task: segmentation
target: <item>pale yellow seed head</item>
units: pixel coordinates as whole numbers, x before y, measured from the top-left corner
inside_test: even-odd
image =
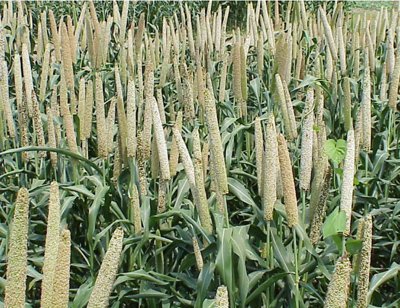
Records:
[[[113,289],[113,285],[116,278],[117,273],[121,256],[123,243],[124,233],[122,228],[118,227],[114,232],[110,241],[107,251],[105,255],[102,263],[94,286],[88,304],[87,308],[104,308],[108,307],[109,301],[109,297]]]
[[[203,260],[200,249],[198,242],[196,237],[192,237],[193,248],[196,262],[197,268],[200,272],[203,267]]]
[[[370,214],[366,216],[363,227],[363,235],[362,237],[363,243],[359,258],[360,258],[359,267],[359,275],[357,287],[357,308],[364,308],[368,307],[368,297],[369,281],[371,261],[372,245],[372,230],[373,228],[372,217]]]
[[[219,288],[218,286],[217,292],[215,297],[214,306],[216,308],[229,308],[229,300],[227,287],[223,285],[222,284]]]
[[[347,308],[347,304],[350,284],[350,277],[351,265],[348,257],[345,255],[341,257],[336,261],[334,272],[332,273],[331,280],[328,286],[328,290],[324,304],[324,308]]]
[[[4,308],[25,308],[26,277],[27,271],[27,252],[28,230],[28,219],[29,197],[29,192],[25,187],[21,187],[18,192],[17,199],[15,203],[14,213],[10,235],[7,265],[7,270],[4,303]]]
[[[69,229],[62,229],[60,236],[55,272],[53,284],[52,302],[52,307],[57,308],[64,308],[68,307],[69,300],[70,272],[71,245],[71,237]]]
[[[278,148],[280,168],[282,181],[284,198],[286,214],[289,227],[298,225],[298,217],[297,200],[295,187],[292,169],[292,165],[290,159],[289,152],[287,146],[286,141],[283,135],[279,133],[278,138]]]

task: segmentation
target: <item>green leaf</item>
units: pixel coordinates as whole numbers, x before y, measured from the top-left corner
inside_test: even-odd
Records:
[[[213,308],[214,306],[214,299],[208,299],[204,300],[202,308]]]
[[[275,283],[279,280],[288,275],[290,273],[277,273],[273,275],[265,281],[254,291],[248,296],[246,300],[246,304],[248,304],[259,296],[260,293],[264,291],[265,292],[271,285]]]
[[[346,250],[349,254],[353,255],[357,253],[361,250],[362,246],[362,241],[360,240],[358,240],[350,238],[346,241]]]
[[[230,295],[233,295],[234,290],[233,285],[233,271],[232,248],[232,236],[233,228],[223,228],[220,234],[218,234],[218,251],[216,259],[216,266],[222,278],[222,281],[227,287]]]
[[[114,285],[117,285],[122,283],[126,281],[134,280],[138,281],[139,280],[146,280],[158,285],[168,285],[169,283],[170,282],[163,281],[154,277],[149,274],[154,272],[146,272],[145,270],[141,269],[133,272],[124,273],[116,279]]]
[[[395,277],[398,273],[400,269],[400,265],[396,263],[393,263],[390,268],[390,269],[384,272],[377,274],[375,274],[372,278],[370,282],[370,287],[368,293],[368,300],[366,301],[369,301],[372,295],[377,288],[388,280],[389,280]]]
[[[336,207],[333,211],[326,219],[324,223],[322,228],[323,234],[324,239],[328,237],[345,231],[346,227],[346,215],[344,211],[339,211],[339,207]]]
[[[339,164],[344,159],[346,151],[346,141],[342,139],[338,139],[336,142],[334,139],[330,139],[325,142],[324,147],[325,152],[328,156],[330,159]]]
[[[245,301],[249,288],[249,279],[247,275],[246,264],[246,244],[248,237],[248,232],[249,226],[238,226],[233,228],[232,243],[233,252],[238,256],[238,263],[236,267],[238,272],[238,278],[237,282],[238,284],[240,297],[241,299],[241,303],[240,307],[245,307]]]
[[[198,278],[197,285],[197,289],[198,291],[195,306],[195,308],[201,308],[204,300],[206,296],[210,285],[211,279],[212,279],[214,275],[215,265],[214,263],[205,263],[203,267]]]
[[[232,178],[228,178],[228,187],[230,192],[235,195],[238,199],[247,204],[254,206],[256,206],[256,205],[253,199],[252,199],[248,190],[244,185],[235,179]]]

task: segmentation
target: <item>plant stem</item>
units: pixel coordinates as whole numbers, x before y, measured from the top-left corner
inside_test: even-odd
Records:
[[[295,307],[298,308],[299,308],[299,299],[300,295],[299,290],[299,271],[298,266],[299,268],[298,259],[298,251],[296,235],[295,227],[294,226],[292,230],[293,234],[293,241],[294,251],[295,271]]]

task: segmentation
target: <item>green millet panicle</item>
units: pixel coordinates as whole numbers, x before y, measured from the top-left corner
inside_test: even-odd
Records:
[[[344,255],[338,259],[331,277],[331,280],[328,286],[328,290],[325,301],[324,306],[326,308],[347,308],[347,304],[350,282],[350,277],[351,265],[348,256]]]
[[[343,179],[341,189],[340,209],[345,211],[346,215],[346,229],[344,235],[348,236],[350,232],[351,216],[352,212],[353,192],[353,182],[355,169],[354,158],[355,153],[354,130],[349,130],[347,137],[347,149],[344,162],[343,173]]]
[[[53,181],[50,186],[48,209],[48,217],[44,257],[43,268],[42,290],[41,299],[41,307],[52,307],[53,284],[56,268],[58,251],[60,228],[60,211],[59,188],[57,182]]]
[[[54,279],[53,283],[52,304],[52,308],[67,308],[69,300],[69,294],[70,266],[71,244],[71,238],[69,229],[63,229],[61,232],[58,249]]]
[[[271,112],[269,115],[266,133],[266,143],[264,155],[263,166],[263,193],[264,219],[268,221],[273,219],[273,211],[275,203],[277,199],[277,178],[279,165],[277,137],[274,119],[274,114]]]
[[[195,257],[197,268],[200,271],[203,267],[203,260],[200,249],[198,242],[196,237],[192,237],[193,249]]]
[[[317,244],[320,238],[321,228],[324,219],[326,215],[326,201],[328,196],[331,177],[331,166],[327,166],[323,181],[318,189],[318,194],[319,194],[315,210],[314,209],[314,214],[312,218],[310,232],[310,240],[312,244]]]
[[[154,135],[156,142],[157,146],[157,150],[159,159],[161,175],[162,180],[170,180],[170,171],[169,166],[167,146],[166,141],[164,136],[164,132],[156,98],[152,97],[151,102],[152,100],[153,112],[152,110],[153,120]]]
[[[301,149],[300,170],[300,188],[304,190],[308,190],[310,185],[311,177],[312,164],[313,132],[313,121],[314,123],[313,114],[313,109],[314,91],[312,88],[308,88],[305,106],[304,111],[304,117],[302,131]]]
[[[285,138],[282,134],[279,134],[277,138],[278,140],[278,146],[279,160],[282,180],[283,190],[284,199],[288,225],[290,227],[298,225],[298,217],[297,200],[291,162]]]
[[[206,89],[204,93],[205,99],[205,110],[207,121],[207,127],[209,132],[210,140],[210,149],[215,159],[215,174],[218,186],[221,194],[224,194],[228,193],[228,189],[226,169],[225,162],[224,154],[217,116],[216,106],[213,94],[207,89]]]
[[[171,177],[176,175],[177,168],[179,157],[179,152],[178,147],[175,136],[173,136],[172,139],[170,153],[169,163],[170,173]],[[180,133],[182,129],[182,126],[183,114],[181,110],[179,110],[176,118],[175,125],[176,128]]]
[[[111,293],[113,289],[113,285],[116,278],[117,272],[122,251],[124,233],[122,228],[118,227],[114,232],[110,241],[108,248],[101,265],[96,281],[91,294],[87,308],[104,308],[108,307],[109,303],[109,298]]]
[[[198,129],[196,127],[193,132],[193,161],[195,176],[195,180],[197,189],[198,199],[198,203],[199,203],[197,208],[201,224],[208,232],[212,233],[213,229],[212,222],[209,210],[208,205],[207,197],[204,183],[201,148],[199,133]]]
[[[364,226],[366,217],[363,217],[358,220],[357,232],[356,236],[356,240],[362,241],[364,232]],[[353,258],[352,265],[353,266],[352,271],[357,274],[359,272],[359,268],[360,252],[354,254]]]
[[[259,195],[262,195],[262,180],[263,160],[264,144],[261,123],[259,116],[258,118],[257,116],[254,122],[254,133],[255,143],[256,159],[257,181],[258,185],[258,189]]]
[[[6,281],[4,301],[4,308],[25,308],[25,300],[27,265],[27,252],[28,230],[28,219],[29,199],[29,195],[28,191],[25,187],[21,187],[18,192],[17,199],[15,203],[14,214],[11,229],[9,243],[9,249],[8,253]]]
[[[131,204],[132,222],[134,226],[134,233],[136,236],[140,234],[142,229],[141,223],[140,208],[140,202],[137,187],[135,184],[132,184],[132,187],[130,192],[131,194],[129,197]]]
[[[363,242],[362,247],[359,258],[359,276],[357,286],[357,308],[364,308],[368,307],[368,298],[369,278],[371,261],[372,245],[372,230],[373,226],[372,221],[372,217],[369,213],[365,219],[363,229],[363,236],[362,238]]]

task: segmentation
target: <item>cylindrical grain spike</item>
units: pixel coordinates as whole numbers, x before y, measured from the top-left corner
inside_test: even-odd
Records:
[[[63,229],[61,232],[58,248],[54,280],[53,283],[52,302],[52,307],[57,308],[64,308],[68,307],[69,297],[70,264],[71,252],[71,237],[69,229]]]
[[[396,59],[393,71],[391,76],[391,80],[389,88],[389,98],[388,105],[392,110],[396,109],[398,94],[399,81],[400,75],[400,49],[397,49],[396,55]]]
[[[389,28],[387,31],[386,53],[386,57],[385,61],[386,63],[387,73],[391,76],[395,66],[395,52],[393,44],[394,44],[393,34],[392,29]]]
[[[298,225],[298,214],[296,193],[291,163],[289,153],[287,146],[286,141],[283,135],[279,134],[277,138],[278,140],[278,147],[280,168],[282,180],[285,207],[287,218],[289,228],[290,227]]]
[[[364,226],[366,218],[367,217],[363,217],[358,220],[357,232],[356,236],[356,240],[358,240],[362,242],[364,233]],[[360,263],[360,252],[357,252],[357,253],[353,255],[352,269],[353,273],[357,274],[359,273]]]
[[[347,138],[347,149],[344,162],[343,173],[343,179],[341,189],[340,209],[345,211],[346,215],[346,229],[344,235],[348,236],[350,232],[351,216],[352,212],[353,190],[353,184],[355,167],[354,163],[355,159],[354,157],[355,153],[354,131],[352,129],[348,131]]]
[[[106,124],[107,142],[106,140],[107,146],[107,155],[109,155],[112,151],[114,139],[114,129],[115,121],[116,103],[116,99],[115,97],[111,99],[111,101],[110,106],[108,112],[106,120]]]
[[[273,112],[271,112],[269,116],[268,121],[266,135],[266,139],[265,152],[263,164],[263,199],[264,215],[264,219],[268,221],[273,219],[273,211],[275,203],[277,199],[277,188],[276,190],[277,182],[277,177],[279,165],[278,156],[278,148],[276,131]]]
[[[2,107],[5,114],[8,132],[10,138],[14,138],[15,137],[16,129],[12,113],[12,109],[10,100],[9,95],[8,70],[7,65],[7,63],[5,60],[0,62],[0,83],[1,95],[1,99],[0,103],[3,105]]]
[[[152,110],[151,112],[153,116],[153,121],[154,135],[156,142],[159,159],[161,175],[162,180],[170,180],[170,173],[167,147],[161,120],[156,99],[154,97],[151,99],[152,103]]]
[[[207,121],[207,125],[209,133],[210,139],[210,148],[214,156],[215,160],[215,165],[216,177],[220,192],[224,194],[228,193],[228,188],[225,161],[224,153],[218,121],[214,97],[212,93],[207,89],[206,89],[204,93],[205,97],[205,110]]]
[[[294,139],[298,137],[297,128],[297,124],[295,118],[294,110],[293,106],[288,87],[285,81],[282,82],[282,83],[284,91],[286,104],[289,122],[290,129],[292,138]]]
[[[29,192],[25,187],[21,187],[18,192],[17,199],[15,203],[14,213],[9,242],[6,282],[4,300],[4,308],[25,308],[25,301],[27,266],[27,253],[28,231]]]
[[[108,307],[109,301],[109,297],[112,291],[117,272],[122,251],[124,233],[122,228],[118,227],[114,232],[110,241],[107,251],[105,255],[102,263],[94,286],[88,304],[87,308],[104,308]]]
[[[355,162],[356,164],[359,158],[359,154],[361,142],[363,138],[362,125],[362,112],[360,106],[357,112],[355,126],[354,130],[355,150]]]
[[[369,279],[371,262],[372,244],[372,231],[373,225],[372,221],[372,217],[369,213],[365,219],[363,230],[363,236],[362,238],[363,242],[362,247],[359,258],[360,258],[359,269],[359,276],[357,286],[357,308],[364,308],[368,307],[368,299]]]
[[[45,97],[46,93],[47,86],[47,82],[49,71],[50,58],[51,44],[47,44],[43,58],[42,65],[42,71],[40,77],[40,88],[39,101],[43,101]]]
[[[318,195],[316,203],[315,210],[313,211],[313,215],[311,223],[310,234],[310,240],[313,245],[317,244],[320,238],[321,229],[324,219],[326,215],[326,201],[328,196],[331,177],[331,168],[329,165],[325,170],[323,179],[320,184],[312,187],[318,191]],[[320,168],[324,168],[323,164]]]
[[[343,37],[343,31],[341,27],[339,27],[335,30],[337,31],[339,47],[339,51],[340,67],[341,73],[343,77],[346,73],[347,68],[346,63],[346,46]]]
[[[115,185],[118,181],[118,178],[121,172],[122,166],[122,161],[120,151],[121,153],[120,147],[121,149],[120,139],[120,135],[118,132],[117,136],[117,140],[114,153],[113,162],[113,176],[111,180]]]
[[[51,108],[48,104],[46,107],[47,121],[48,145],[49,147],[53,148],[57,148],[56,140],[55,131],[53,120],[53,116]],[[57,164],[57,153],[55,152],[50,152],[50,156],[51,164],[54,168]]]
[[[85,138],[90,138],[92,127],[93,104],[93,84],[92,80],[88,80],[85,92],[85,117],[83,122],[84,130],[84,134]]]
[[[370,152],[371,142],[371,91],[370,72],[367,66],[364,71],[363,90],[362,94],[362,98],[360,106],[362,110],[362,114],[363,128],[362,126],[363,133],[363,137],[362,141],[363,147],[366,152]]]
[[[200,249],[198,242],[196,237],[192,237],[193,249],[195,257],[197,268],[200,272],[203,267],[203,260]]]
[[[140,195],[144,195],[143,196],[147,195],[147,187],[146,168],[146,164],[144,156],[143,143],[142,141],[143,135],[141,130],[137,130],[137,155],[138,165],[139,179],[139,183]]]
[[[345,76],[344,80],[343,89],[344,95],[343,107],[344,121],[344,127],[346,131],[348,131],[353,127],[351,115],[351,104],[350,85],[349,78]]]
[[[387,67],[388,66],[384,65],[383,66],[381,74],[380,91],[379,99],[382,101],[386,101],[387,99],[387,88],[388,84],[387,83]]]
[[[259,77],[262,78],[262,74],[264,67],[264,47],[263,42],[261,36],[257,41],[257,72]]]
[[[22,103],[23,99],[23,84],[22,80],[21,63],[21,58],[19,54],[15,52],[14,59],[14,70],[13,68],[14,73],[15,93],[17,110],[20,111],[20,107]]]
[[[41,115],[38,102],[36,98],[36,94],[32,90],[31,97],[32,104],[33,118],[35,127],[36,135],[36,140],[37,144],[40,148],[45,146],[45,142],[43,128],[41,117]],[[47,153],[43,151],[39,151],[39,157],[45,157]]]
[[[49,12],[50,28],[51,30],[52,40],[54,47],[55,54],[57,61],[61,61],[61,52],[60,39],[54,15],[52,10],[50,8]]]
[[[104,106],[103,85],[100,73],[98,71],[95,75],[95,99],[96,119],[97,133],[98,155],[99,157],[106,158],[107,156],[107,139],[106,122]]]
[[[86,99],[85,96],[85,81],[84,77],[82,77],[79,82],[79,89],[78,104],[78,108],[79,128],[79,132],[80,140],[85,140],[85,124],[84,126],[85,120],[85,115],[86,117],[85,108]]]
[[[165,204],[166,192],[167,188],[166,181],[160,180],[159,183],[158,191],[157,204],[157,213],[161,213],[165,211]]]
[[[179,154],[178,147],[175,136],[172,136],[172,140],[171,144],[170,155],[169,163],[170,173],[171,177],[176,175],[176,171],[178,163],[179,158]],[[175,127],[180,133],[182,129],[182,122],[183,118],[182,111],[179,111],[175,122]]]
[[[191,76],[188,72],[186,64],[184,63],[182,67],[183,67],[183,97],[184,107],[185,117],[187,121],[189,121],[195,118],[195,108],[193,100],[193,79],[192,81]]]
[[[214,307],[217,308],[229,308],[229,300],[227,287],[223,285],[221,285],[217,290],[214,302]]]
[[[332,31],[331,27],[327,19],[327,17],[324,9],[320,7],[319,11],[320,15],[323,25],[325,33],[332,56],[335,61],[337,58],[337,48],[335,42],[333,38]]]
[[[141,220],[140,211],[140,202],[137,187],[134,183],[132,184],[130,200],[131,204],[131,211],[132,215],[131,218],[134,228],[134,233],[136,236],[140,234],[142,230]]]
[[[61,28],[61,42],[62,46],[61,50],[62,60],[62,69],[64,70],[64,74],[66,82],[67,88],[71,90],[71,92],[74,88],[74,78],[73,71],[71,54],[72,52],[70,49],[70,45],[68,33],[65,23],[62,23]],[[75,108],[71,108],[73,114],[75,113],[73,109]]]
[[[136,103],[135,86],[133,78],[130,77],[128,81],[127,98],[127,132],[128,136],[127,143],[127,155],[130,157],[135,157],[136,153],[137,144],[136,133]]]
[[[240,108],[242,100],[243,100],[242,94],[241,75],[241,59],[240,42],[235,42],[233,45],[232,58],[233,68],[232,70],[233,74],[232,79],[233,79],[232,83],[233,93],[236,101],[238,105],[237,107]],[[241,111],[239,108],[239,115]]]
[[[123,96],[118,96],[116,99],[117,108],[118,126],[119,132],[118,132],[120,136],[119,141],[120,145],[121,157],[125,160],[126,156],[127,138],[127,122],[125,109],[123,100]]]
[[[25,92],[25,96],[27,100],[27,106],[28,114],[31,118],[33,113],[32,99],[33,83],[31,66],[30,62],[28,49],[25,43],[22,46],[22,59],[24,80]]]
[[[208,205],[203,174],[202,157],[200,140],[199,133],[196,127],[193,132],[193,162],[195,175],[196,189],[197,187],[198,202],[197,209],[201,224],[210,234],[213,230],[212,222]]]
[[[242,110],[241,112],[246,119],[247,113],[247,103],[246,105],[247,97],[247,82],[246,63],[246,57],[244,49],[242,44],[242,46],[240,46],[240,64],[241,78],[241,82],[242,102]]]
[[[190,157],[188,150],[181,135],[181,134],[175,126],[172,129],[179,151],[179,155],[181,158],[182,163],[184,167],[187,178],[193,193],[193,191],[198,191],[196,190],[195,175],[194,168],[192,160]]]
[[[347,306],[348,297],[350,284],[350,277],[351,265],[348,258],[345,254],[337,260],[330,282],[328,286],[328,290],[324,304],[324,308],[346,308]]]
[[[19,107],[18,114],[19,126],[18,124],[20,131],[19,130],[20,139],[20,143],[21,147],[24,147],[29,146],[28,131],[28,117],[26,104],[26,100],[24,99]],[[29,158],[28,154],[29,153],[25,151],[21,153],[21,158],[23,162],[27,162]]]
[[[262,196],[262,183],[263,163],[263,159],[264,147],[263,136],[260,118],[258,117],[257,116],[254,122],[254,133],[255,143],[256,163],[257,179],[259,196]]]
[[[53,284],[56,271],[60,229],[60,210],[59,187],[57,182],[53,181],[50,185],[49,201],[48,206],[48,217],[46,238],[44,259],[43,266],[42,292],[41,295],[41,307],[53,307],[52,303],[53,297]]]
[[[149,58],[146,62],[145,75],[144,91],[145,101],[145,106],[143,124],[143,140],[142,140],[144,148],[144,157],[149,159],[150,155],[151,134],[151,130],[153,119],[152,121],[153,116],[152,115],[153,105],[154,79],[154,75],[152,63]]]
[[[300,183],[299,187],[304,190],[308,190],[310,185],[311,178],[312,162],[313,128],[313,110],[314,92],[313,88],[308,88],[304,111],[304,117],[302,131],[301,149],[300,168]]]
[[[276,88],[277,94],[276,96],[279,102],[280,107],[281,111],[281,116],[284,128],[285,134],[288,140],[292,140],[293,138],[291,131],[290,121],[289,118],[286,101],[284,90],[281,78],[280,78],[279,74],[275,74]]]

